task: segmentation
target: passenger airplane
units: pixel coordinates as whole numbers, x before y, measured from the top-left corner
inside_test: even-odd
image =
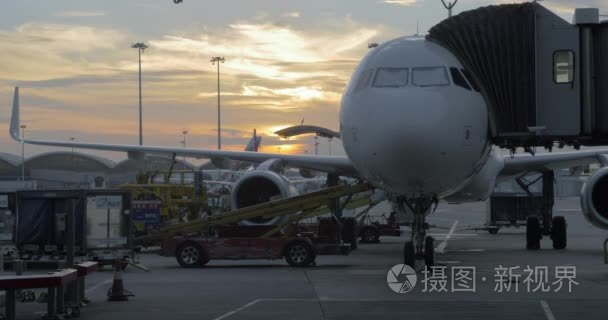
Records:
[[[412,240],[405,243],[404,260],[408,265],[433,264],[433,239],[426,236],[425,218],[432,210],[433,204],[442,199],[461,202],[486,200],[491,193],[497,180],[509,178],[531,171],[553,170],[596,163],[608,164],[604,151],[587,151],[530,155],[504,156],[490,144],[488,130],[488,115],[486,103],[458,59],[446,49],[421,37],[402,37],[385,43],[370,51],[362,61],[352,77],[341,100],[340,121],[340,134],[347,156],[321,156],[192,149],[169,147],[48,141],[22,139],[19,129],[19,95],[16,87],[10,131],[14,140],[28,144],[126,152],[131,156],[145,154],[172,154],[197,158],[225,159],[258,163],[257,169],[245,174],[233,189],[234,206],[239,207],[263,202],[278,196],[287,197],[293,194],[293,188],[282,173],[286,167],[325,172],[329,177],[346,176],[364,180],[385,191],[389,199],[403,210],[409,208],[414,212],[412,224]],[[581,195],[584,213],[591,222],[602,228],[608,228],[608,201],[594,195],[608,190],[608,168],[604,167],[588,181]],[[537,220],[528,225],[529,246],[534,247],[541,238]],[[566,244],[565,223],[552,236],[555,248],[563,248]]]

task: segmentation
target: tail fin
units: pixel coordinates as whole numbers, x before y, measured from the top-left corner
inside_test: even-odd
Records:
[[[13,102],[13,107],[12,111],[10,127],[9,132],[12,138],[17,141],[22,141],[22,138],[20,134],[20,127],[19,104],[19,87],[15,87],[14,97]]]
[[[262,139],[262,137],[258,137],[256,129],[254,129],[252,138],[249,141],[244,150],[244,151],[257,152],[258,152],[259,147]],[[233,171],[237,171],[244,170],[250,167],[251,163],[247,162],[230,160],[229,162],[231,163],[230,167],[231,167]]]
[[[258,138],[256,129],[254,129],[253,132],[253,136],[249,142],[248,143],[244,151],[248,151],[257,152],[259,148],[261,143],[262,137],[259,137]]]

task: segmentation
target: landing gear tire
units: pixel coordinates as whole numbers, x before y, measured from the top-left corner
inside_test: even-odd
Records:
[[[428,235],[425,239],[424,258],[427,269],[430,268],[435,265],[434,248],[434,238],[429,236]]]
[[[362,230],[361,234],[361,238],[360,242],[365,243],[374,243],[379,242],[379,232],[375,229],[371,227],[367,227]]]
[[[209,261],[204,252],[200,246],[194,243],[190,242],[186,242],[179,247],[176,252],[176,258],[181,267],[190,268],[201,267]]]
[[[409,266],[413,268],[415,268],[415,259],[416,261],[414,246],[412,241],[405,242],[403,256],[404,254],[404,264]]]
[[[293,267],[304,267],[309,265],[313,263],[315,259],[315,255],[312,247],[308,243],[301,241],[290,243],[285,250],[285,259],[288,264]]]
[[[491,234],[494,235],[498,233],[499,229],[498,227],[490,227],[486,230]]]
[[[553,244],[553,248],[558,250],[562,250],[566,248],[567,244],[567,226],[565,218],[562,216],[554,216],[552,222],[551,237]]]
[[[526,248],[529,250],[540,250],[540,241],[542,237],[541,228],[540,223],[538,218],[534,217],[528,217],[526,227]]]

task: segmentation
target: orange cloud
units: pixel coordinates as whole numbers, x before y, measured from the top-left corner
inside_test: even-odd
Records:
[[[336,129],[338,104],[342,90],[359,59],[367,51],[366,43],[381,32],[381,28],[365,26],[346,19],[318,31],[308,31],[287,25],[239,23],[198,34],[167,35],[147,42],[151,47],[142,55],[144,122],[145,143],[152,145],[178,145],[183,127],[189,130],[189,146],[214,148],[216,128],[216,68],[208,62],[211,55],[227,56],[227,62],[221,66],[222,78],[222,125],[226,148],[241,150],[250,137],[252,128],[258,128],[268,151],[276,152],[279,145],[282,152],[304,153],[307,144],[280,141],[268,128],[287,123],[298,124],[303,117],[312,123]],[[137,53],[127,45],[132,36],[123,30],[81,25],[26,23],[12,30],[0,30],[0,49],[4,53],[1,60],[0,93],[8,97],[12,92],[8,87],[18,84],[22,87],[23,118],[28,120],[27,134],[31,137],[61,139],[73,136],[79,141],[91,140],[118,143],[133,143],[137,133]]]

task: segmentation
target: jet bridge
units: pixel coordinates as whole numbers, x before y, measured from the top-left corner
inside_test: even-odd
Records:
[[[464,12],[439,23],[430,29],[427,39],[435,42],[450,50],[473,75],[488,105],[490,130],[493,143],[506,148],[543,146],[550,149],[557,143],[559,147],[570,145],[575,147],[608,144],[608,22],[600,22],[599,10],[594,8],[576,9],[573,23],[569,23],[538,3],[530,3],[490,6]]]

